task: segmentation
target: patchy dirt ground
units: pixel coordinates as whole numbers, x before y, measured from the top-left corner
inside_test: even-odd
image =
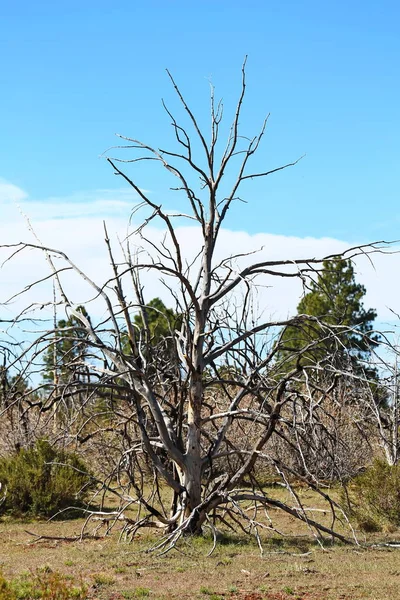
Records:
[[[324,551],[311,538],[306,536],[296,540],[273,537],[265,544],[265,552],[261,558],[257,544],[234,538],[223,540],[211,557],[206,557],[211,545],[210,539],[198,539],[181,545],[178,551],[174,551],[163,557],[145,552],[152,540],[146,533],[131,544],[118,543],[118,532],[104,539],[89,539],[74,542],[45,540],[35,543],[27,531],[33,531],[41,535],[71,536],[80,532],[82,522],[78,520],[60,523],[18,523],[4,521],[0,523],[0,568],[7,578],[15,578],[24,573],[46,568],[62,573],[73,580],[86,582],[89,597],[98,600],[130,600],[136,598],[148,598],[152,600],[226,600],[354,600],[368,598],[372,600],[400,599],[400,550],[388,548],[364,550],[352,547],[335,546]]]

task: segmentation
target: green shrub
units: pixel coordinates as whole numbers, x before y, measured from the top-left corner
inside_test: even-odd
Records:
[[[0,573],[0,600],[17,600],[16,594],[15,593],[12,589],[9,582],[6,580],[4,576]]]
[[[8,512],[15,515],[50,516],[67,507],[81,505],[89,492],[94,487],[83,461],[74,454],[53,448],[47,440],[38,440],[33,448],[23,449],[11,456],[0,459],[0,482],[6,493],[5,499],[0,508],[1,512]]]
[[[86,600],[87,596],[87,588],[81,581],[79,585],[74,585],[74,583],[63,575],[50,569],[46,570],[42,570],[38,569],[36,572],[25,575],[11,581],[7,581],[0,572],[0,600],[30,600],[34,599],[41,600]]]
[[[347,503],[351,513],[361,529],[367,532],[379,531],[390,526],[400,526],[400,464],[391,466],[382,460],[377,460],[365,472],[354,479],[349,487]]]
[[[125,600],[133,600],[139,598],[147,598],[150,594],[150,590],[149,588],[141,587],[137,587],[136,589],[130,590],[122,591],[122,595]]]
[[[114,584],[115,582],[114,578],[104,573],[96,573],[92,576],[94,581],[97,586],[109,586]]]

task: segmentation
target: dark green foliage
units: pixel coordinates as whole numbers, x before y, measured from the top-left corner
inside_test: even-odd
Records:
[[[27,395],[33,395],[33,393],[30,389],[27,381],[19,375],[14,375],[10,377],[6,369],[0,369],[0,405],[4,405],[6,407],[17,400],[22,398]]]
[[[160,298],[154,298],[147,304],[142,309],[140,313],[135,315],[133,321],[135,328],[135,346],[138,348],[133,348],[126,335],[126,341],[124,345],[126,354],[137,353],[137,349],[140,349],[140,354],[146,357],[149,363],[154,366],[156,363],[158,371],[164,375],[167,379],[173,379],[176,375],[176,371],[178,367],[179,361],[177,356],[175,339],[175,330],[180,329],[182,321],[182,317],[176,313],[171,308],[167,308]]]
[[[280,359],[287,359],[290,367],[296,362],[297,358],[289,359],[295,352],[304,351],[299,359],[300,365],[318,362],[333,358],[338,362],[342,361],[347,354],[351,357],[353,364],[357,366],[361,360],[367,359],[373,346],[377,344],[377,337],[373,335],[373,322],[376,317],[376,312],[372,309],[364,310],[363,301],[366,291],[363,285],[356,283],[354,271],[351,261],[340,258],[324,261],[322,270],[315,281],[310,284],[310,292],[305,295],[300,302],[297,309],[299,315],[307,315],[318,318],[303,321],[297,326],[290,326],[285,329],[282,339],[283,349],[278,355]],[[335,338],[329,330],[329,326],[333,326],[335,333]]]
[[[75,316],[67,320],[63,319],[57,322],[57,327],[54,332],[54,338],[48,347],[44,357],[44,367],[43,380],[59,385],[69,383],[80,378],[76,366],[77,361],[81,361],[85,358],[87,333],[82,330],[81,324]],[[90,320],[87,311],[83,306],[79,306],[77,310]]]
[[[361,529],[369,532],[376,531],[393,526],[400,527],[400,464],[389,465],[383,460],[376,460],[365,472],[354,479],[349,487],[348,496],[342,498],[343,503],[349,507],[351,513],[358,523]]]
[[[38,440],[33,448],[22,449],[14,455],[0,459],[0,481],[2,485],[2,492],[6,490],[5,500],[0,507],[3,512],[8,512],[15,515],[51,516],[61,510],[70,506],[80,506],[93,486],[85,464],[74,454],[53,448],[47,440]]]
[[[177,326],[179,318],[172,309],[167,308],[160,298],[153,298],[144,308],[145,317],[151,340],[155,345],[163,339],[168,338]],[[134,322],[139,330],[143,330],[145,327],[142,315],[140,314],[134,316]]]

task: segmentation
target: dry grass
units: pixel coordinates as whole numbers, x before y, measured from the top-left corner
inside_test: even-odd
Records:
[[[0,524],[0,568],[8,578],[14,578],[24,572],[31,572],[48,567],[87,585],[89,598],[103,600],[132,600],[136,598],[148,598],[152,600],[219,600],[223,599],[240,600],[319,600],[371,598],[375,600],[400,598],[399,551],[388,548],[367,550],[338,545],[322,550],[308,532],[293,518],[276,514],[277,525],[289,535],[283,539],[274,534],[265,540],[265,552],[262,558],[254,540],[245,540],[239,537],[224,537],[211,557],[206,556],[211,546],[211,539],[205,538],[184,541],[178,550],[162,557],[144,552],[155,538],[144,532],[131,544],[118,543],[118,533],[99,540],[88,539],[78,542],[53,541],[47,540],[35,543],[27,530],[43,535],[72,536],[80,533],[82,521],[21,523],[4,520]],[[304,490],[303,496],[311,493]],[[294,539],[295,534],[303,537]]]

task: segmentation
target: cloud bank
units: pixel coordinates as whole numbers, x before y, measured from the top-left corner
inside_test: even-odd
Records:
[[[129,190],[97,190],[77,193],[69,197],[40,200],[32,199],[25,191],[6,181],[0,179],[0,205],[2,217],[0,225],[1,245],[22,242],[38,243],[27,222],[27,216],[36,235],[45,246],[63,251],[98,284],[102,285],[111,275],[110,262],[105,244],[104,220],[119,255],[118,240],[124,240],[129,230],[132,209],[138,202],[137,195]],[[215,256],[216,262],[234,254],[254,252],[251,261],[321,257],[344,250],[350,245],[345,241],[331,238],[303,238],[265,233],[250,234],[246,232],[222,229]],[[400,254],[394,253],[388,255],[374,254],[371,261],[363,256],[356,258],[357,280],[366,286],[365,306],[376,308],[380,322],[391,321],[395,318],[390,309],[400,313],[400,286],[397,275],[400,270]],[[2,303],[35,280],[46,277],[50,272],[44,254],[31,250],[20,254],[5,263],[0,271],[0,299]],[[301,282],[276,277],[266,280],[266,286],[259,289],[258,300],[260,311],[275,318],[284,318],[294,313],[302,293]],[[51,300],[51,283],[46,282],[30,291],[24,299],[17,297],[12,304],[2,308],[0,318],[8,319],[28,301],[42,303]],[[200,232],[197,228],[178,221],[177,234],[188,261],[195,256],[201,246]],[[93,293],[84,282],[65,272],[65,286],[75,303],[86,303]],[[169,301],[164,287],[155,276],[144,275],[146,299],[159,296]],[[165,232],[151,225],[146,228],[146,236],[153,241],[161,241]],[[0,252],[1,263],[12,253],[12,248],[2,248]],[[142,244],[139,235],[130,237],[132,246]],[[102,307],[95,303],[91,309],[101,316]],[[262,228],[262,215],[260,215],[260,228]]]

